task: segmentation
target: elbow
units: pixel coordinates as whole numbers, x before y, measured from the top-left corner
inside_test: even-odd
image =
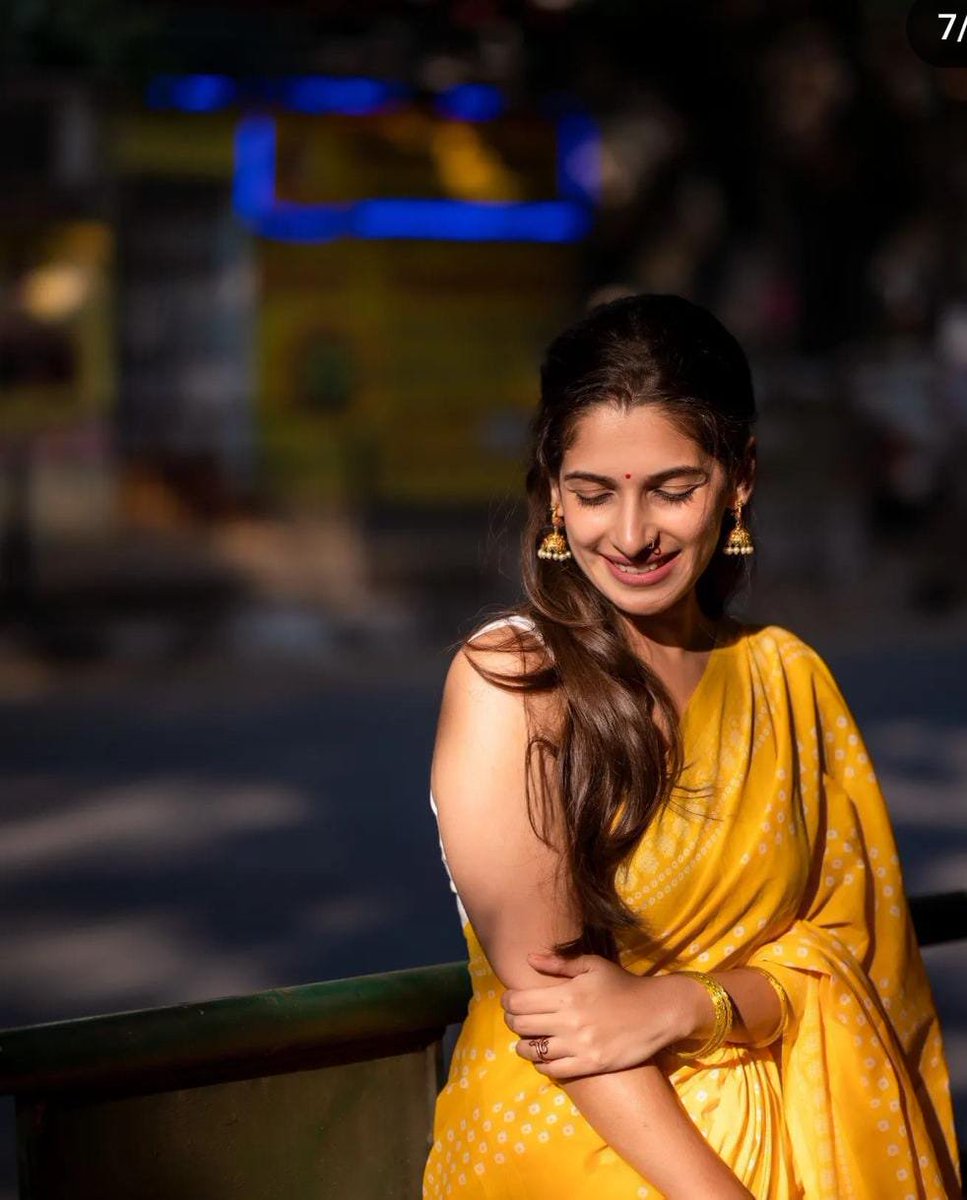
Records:
[[[530,952],[551,948],[536,939],[528,939],[515,924],[507,919],[505,914],[493,912],[493,922],[481,921],[479,926],[471,916],[471,922],[490,971],[504,990],[549,986],[559,981],[556,977],[542,974],[530,965],[527,956]]]

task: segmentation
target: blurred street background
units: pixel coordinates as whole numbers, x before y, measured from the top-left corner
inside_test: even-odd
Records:
[[[829,660],[866,735],[895,823],[910,894],[964,888],[967,867],[967,71],[926,67],[906,45],[904,3],[801,0],[412,0],[396,3],[145,0],[1,0],[0,50],[0,1027],[189,1000],[461,958],[465,952],[427,798],[439,692],[455,641],[489,610],[517,598],[525,441],[543,345],[591,303],[637,290],[678,292],[714,309],[751,355],[760,407],[754,584],[735,612],[795,630]],[[963,1143],[967,1132],[967,943],[926,953],[945,1029]],[[14,1197],[13,1121],[0,1111],[0,1200]]]

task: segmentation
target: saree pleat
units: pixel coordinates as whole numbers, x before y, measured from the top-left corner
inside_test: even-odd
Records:
[[[782,982],[790,998],[792,1020],[782,1040],[758,1051],[730,1043],[702,1059],[684,1061],[670,1048],[656,1058],[698,1129],[758,1200],[943,1200],[960,1195],[959,1167],[944,1047],[931,989],[910,919],[890,818],[867,749],[841,692],[822,658],[795,634],[778,626],[748,627],[715,651],[681,719],[686,761],[675,797],[649,828],[615,879],[621,895],[642,920],[620,943],[621,965],[637,974],[761,965]],[[436,1108],[423,1192],[427,1199],[445,1196],[507,1200],[659,1198],[661,1194],[606,1145],[560,1087],[519,1056],[499,1002],[502,989],[468,920],[464,925],[474,992]]]

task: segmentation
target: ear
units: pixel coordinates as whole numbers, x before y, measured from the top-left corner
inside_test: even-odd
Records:
[[[748,503],[754,490],[757,462],[757,442],[755,437],[750,435],[746,446],[745,457],[740,473],[733,504],[742,503],[743,507]]]
[[[557,482],[552,480],[550,483],[550,500],[555,510],[563,511],[563,506],[561,502],[561,494]]]

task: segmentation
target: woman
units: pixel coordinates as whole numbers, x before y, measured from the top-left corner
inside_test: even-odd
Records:
[[[509,1200],[658,1199],[942,1200],[959,1194],[957,1155],[943,1046],[933,999],[909,918],[890,821],[866,748],[836,681],[817,652],[784,627],[739,625],[724,612],[753,548],[742,518],[754,487],[755,408],[748,364],[738,344],[708,312],[678,297],[645,294],[600,306],[552,342],[545,359],[527,485],[530,507],[522,555],[527,604],[473,634],[453,659],[446,681],[431,774],[431,798],[469,949],[473,995],[437,1105],[423,1194]]]

